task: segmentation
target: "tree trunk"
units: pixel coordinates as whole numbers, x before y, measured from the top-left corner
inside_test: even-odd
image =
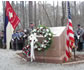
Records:
[[[58,15],[59,11],[58,6],[58,0],[57,2],[56,13],[56,21],[55,19],[56,24],[55,24],[57,27],[58,23]]]
[[[14,9],[15,9],[15,5],[13,0],[11,4],[13,8]]]
[[[25,2],[25,11],[24,9],[25,15],[25,27],[26,29],[28,25],[27,24],[27,12],[26,1]]]
[[[76,1],[74,1],[74,8],[75,12],[74,13],[76,17]]]
[[[44,4],[42,5],[43,9],[44,10],[48,20],[50,25],[48,25],[52,27],[52,24],[48,13],[46,9],[46,5],[45,7],[46,4]]]
[[[29,1],[29,25],[33,23],[33,2],[31,1]]]
[[[25,18],[24,7],[24,1],[22,1],[22,10],[23,16],[22,14],[23,20],[23,29],[25,29]]]
[[[34,1],[34,21],[35,27],[37,27],[36,24],[36,17],[37,19],[36,14],[36,1]]]
[[[76,5],[76,1],[74,1],[74,14],[75,18],[74,16],[74,22],[76,23],[77,14]],[[78,23],[79,23],[79,22],[78,21]],[[74,24],[73,23],[73,25],[74,25]]]
[[[22,5],[22,1],[20,1],[20,22],[22,29],[24,28],[23,23],[23,13],[22,15],[23,10]]]
[[[54,0],[53,3],[53,22],[54,26],[56,26],[55,23],[56,25],[55,18],[55,11]]]
[[[66,2],[62,1],[62,16],[61,23],[63,27],[65,23],[65,14],[66,8],[65,7],[65,3]]]

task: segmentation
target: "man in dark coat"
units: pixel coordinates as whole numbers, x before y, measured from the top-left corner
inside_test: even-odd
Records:
[[[82,36],[84,32],[83,28],[81,28],[80,24],[78,24],[78,28],[75,32],[75,33],[76,36],[78,40],[77,44],[78,42],[78,46],[77,50],[80,51],[83,49],[83,37]]]

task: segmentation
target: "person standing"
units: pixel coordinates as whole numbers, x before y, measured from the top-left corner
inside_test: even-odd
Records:
[[[82,29],[79,23],[77,27],[78,27],[78,28],[75,33],[76,36],[78,41],[77,43],[78,45],[77,51],[81,51],[83,48],[83,37],[82,36],[84,32],[83,27]]]
[[[34,28],[34,24],[32,23],[30,23],[29,26],[33,31]]]

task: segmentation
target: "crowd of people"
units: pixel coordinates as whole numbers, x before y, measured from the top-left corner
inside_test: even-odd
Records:
[[[12,49],[16,50],[16,49],[22,49],[25,46],[25,41],[27,41],[28,36],[30,33],[31,32],[31,29],[20,30],[13,33],[12,37],[11,42],[10,42],[11,46],[10,47]],[[84,29],[83,28],[81,28],[81,25],[79,24],[77,25],[77,30],[74,31],[75,44],[77,49],[77,51],[82,51],[84,47]],[[1,45],[3,45],[3,31],[0,33],[0,47],[3,48]],[[32,28],[33,29],[33,28]]]
[[[10,44],[10,49],[11,49],[18,50],[16,49],[22,50],[23,47],[27,45],[28,41],[27,42],[28,36],[29,36],[31,31],[33,30],[34,26],[34,24],[32,23],[30,23],[29,28],[22,30],[24,29],[15,30],[13,34],[12,33],[12,38]],[[4,44],[4,31],[1,31],[0,34],[0,48],[6,48],[6,46]]]
[[[84,42],[84,30],[81,26],[80,24],[77,25],[77,29],[78,30],[74,31],[75,43],[77,50],[78,51],[82,51],[83,50]]]
[[[18,50],[16,49],[22,50],[22,48],[28,43],[26,42],[31,30],[29,29],[20,30],[22,29],[16,31],[12,34],[12,38],[10,44],[10,49],[11,49]],[[4,48],[4,40],[3,42],[4,38],[4,32],[1,32],[0,35],[0,48]],[[6,47],[5,46],[5,48],[6,48]]]

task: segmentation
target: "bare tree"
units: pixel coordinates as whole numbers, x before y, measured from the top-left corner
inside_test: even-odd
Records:
[[[22,1],[22,10],[23,16],[22,14],[23,18],[23,29],[25,29],[25,17],[24,6],[24,1]]]
[[[20,18],[19,16],[20,20],[20,23],[22,27],[22,30],[24,28],[23,25],[23,16],[22,11],[23,13],[22,5],[22,1],[20,1]]]
[[[74,20],[75,24],[76,22],[75,23],[77,15],[76,5],[76,1],[74,1],[74,18],[75,22]],[[73,25],[74,25],[74,24],[73,23]]]
[[[37,19],[36,14],[36,1],[34,1],[34,23],[36,28],[36,17]]]
[[[58,2],[57,0],[56,12],[56,27],[58,24],[58,19],[59,13],[58,15],[59,11],[58,6]]]
[[[55,7],[55,3],[56,2],[52,1],[53,5],[52,5],[45,1],[43,1],[43,4],[41,0],[38,4],[35,0],[33,5],[33,1],[27,1],[23,2],[25,1],[20,1],[20,3],[17,1],[12,1],[12,3],[11,3],[13,8],[20,19],[20,21],[19,28],[23,28],[27,27],[26,28],[28,27],[30,23],[34,23],[35,25],[35,27],[37,27],[39,23],[39,19],[40,21],[40,23],[46,26],[52,27],[53,26],[64,26],[67,20],[66,19],[66,14],[67,16],[66,12],[67,14],[66,9],[67,11],[66,6],[67,8],[66,4],[66,1],[64,1],[62,2],[62,6],[60,6],[58,0],[56,5]],[[84,25],[83,23],[84,21],[84,2],[77,3],[76,1],[72,1],[74,2],[70,2],[71,11],[72,21],[73,27],[77,28],[76,27],[76,26],[79,22],[81,25]],[[3,15],[4,16],[6,14],[3,14]],[[4,8],[4,6],[2,7]],[[4,9],[3,10],[4,13]]]
[[[38,7],[39,13],[38,11],[39,15],[38,14],[39,17],[39,24],[42,24],[41,15],[41,1],[39,1],[38,3]]]
[[[26,13],[27,19],[27,27],[29,27],[29,7],[28,6],[29,2],[27,0],[26,4],[27,2],[26,7],[27,15]]]
[[[15,8],[15,4],[13,0],[11,3],[11,4],[13,8]]]
[[[55,9],[54,0],[53,3],[53,18],[54,26],[56,24],[55,19]]]
[[[16,5],[15,9],[17,16],[19,11],[18,8],[18,1],[16,1]]]
[[[46,9],[46,5],[45,7],[46,4],[47,3],[43,4],[41,4],[43,8],[43,10],[44,10],[48,20],[51,27],[52,27],[52,24],[48,13]]]
[[[76,12],[76,1],[74,1],[74,7],[75,13],[74,11],[75,17],[77,13]]]
[[[28,16],[27,18],[28,14],[26,13],[28,13],[26,4],[26,0],[25,2],[25,8],[24,13],[25,11],[24,15],[25,13],[25,28],[29,27],[28,26],[28,22],[27,24]]]
[[[33,2],[31,1],[29,1],[29,24],[33,23]]]
[[[64,1],[62,1],[62,14],[61,23],[63,27],[65,23],[65,18],[66,8],[65,4],[66,5]]]

